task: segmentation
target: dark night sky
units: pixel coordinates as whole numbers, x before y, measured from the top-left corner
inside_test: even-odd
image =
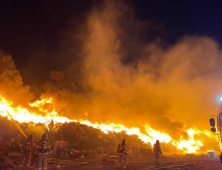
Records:
[[[61,50],[61,43],[62,35],[66,32],[68,27],[72,26],[72,32],[78,31],[78,23],[82,23],[92,8],[93,4],[102,2],[100,1],[84,0],[78,1],[58,0],[36,1],[25,0],[21,1],[17,0],[0,0],[0,48],[12,55],[18,69],[21,73],[25,83],[29,84],[33,79],[30,77],[45,73],[38,67],[45,67],[44,71],[49,71],[55,69],[61,69],[66,64],[60,61],[57,56]],[[163,37],[167,43],[173,43],[185,35],[206,35],[212,37],[222,45],[222,9],[221,11],[222,1],[216,0],[212,1],[208,0],[131,0],[129,2],[135,12],[136,17],[141,20],[145,21],[145,20],[160,24],[166,29],[166,35]],[[28,71],[23,67],[29,66],[29,63],[35,63],[36,60],[36,66],[32,65],[33,71],[29,74],[25,73]],[[78,45],[74,49],[75,53],[78,53]]]

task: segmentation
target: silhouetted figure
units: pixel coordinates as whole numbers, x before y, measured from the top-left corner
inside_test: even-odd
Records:
[[[35,152],[34,151],[36,144],[37,146],[38,140],[35,140],[34,148],[32,150],[32,156],[30,165],[30,169],[28,170],[33,170],[37,163],[38,158],[38,154]]]
[[[124,168],[128,167],[127,166],[127,154],[125,149],[126,141],[124,138],[120,144],[118,144],[117,152],[118,156],[117,168],[118,167],[120,166],[123,161],[124,163]]]
[[[22,155],[21,153],[21,155],[19,161],[18,169],[20,170],[24,169],[28,170],[30,165],[31,155],[31,151],[33,147],[33,135],[30,135],[27,140],[26,139],[21,148]],[[24,168],[22,167],[25,166]]]
[[[38,154],[37,169],[38,170],[47,170],[47,164],[48,156],[52,154],[51,148],[47,140],[47,136],[48,136],[45,132],[42,136],[42,137],[37,143],[34,150],[34,154]]]
[[[155,142],[153,149],[155,158],[155,164],[158,165],[159,165],[160,155],[162,155],[162,152],[160,146],[159,140],[156,140],[156,144]]]

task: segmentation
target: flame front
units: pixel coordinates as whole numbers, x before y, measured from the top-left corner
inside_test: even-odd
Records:
[[[174,141],[173,144],[179,148],[181,150],[186,150],[187,153],[194,153],[199,150],[202,145],[203,147],[203,143],[199,140],[195,140],[194,138],[194,134],[197,134],[202,133],[198,130],[194,129],[188,129],[187,132],[188,136],[189,134],[189,139],[187,140],[180,138],[182,139],[178,142],[179,141]]]
[[[77,122],[100,130],[105,133],[114,132],[119,132],[124,131],[128,135],[136,135],[139,139],[145,143],[150,143],[152,146],[158,139],[160,142],[169,143],[176,147],[178,150],[182,150],[185,153],[197,153],[203,144],[201,140],[195,140],[194,135],[199,134],[205,134],[209,137],[209,131],[202,132],[197,129],[187,129],[188,138],[186,139],[182,136],[177,140],[173,139],[170,135],[164,132],[157,131],[152,128],[147,124],[143,125],[146,133],[141,132],[140,128],[134,127],[129,128],[121,124],[117,124],[109,122],[101,123],[96,123],[98,122],[93,123],[88,120],[81,120],[69,119],[66,117],[60,116],[58,115],[54,106],[52,98],[46,99],[38,100],[32,103],[29,103],[30,109],[24,108],[20,106],[16,107],[12,107],[13,103],[12,101],[7,101],[4,97],[0,95],[0,116],[6,117],[10,120],[15,120],[21,123],[23,122],[28,123],[32,122],[36,124],[37,123],[41,123],[46,125],[46,128],[53,119],[53,123]]]

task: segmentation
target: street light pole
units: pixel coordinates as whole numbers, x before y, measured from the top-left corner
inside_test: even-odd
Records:
[[[219,145],[221,154],[220,155],[220,159],[222,165],[222,155],[221,146],[222,138],[221,129],[221,125],[222,111],[222,97],[220,97],[220,99],[221,107],[220,112],[218,116],[219,129],[220,139]]]

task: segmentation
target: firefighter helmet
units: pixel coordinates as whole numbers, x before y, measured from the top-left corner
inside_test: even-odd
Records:
[[[44,133],[42,136],[42,138],[45,137],[47,137],[47,133]]]
[[[125,145],[126,144],[126,140],[124,138],[121,143]]]
[[[31,139],[33,139],[33,135],[31,133],[28,138]]]

